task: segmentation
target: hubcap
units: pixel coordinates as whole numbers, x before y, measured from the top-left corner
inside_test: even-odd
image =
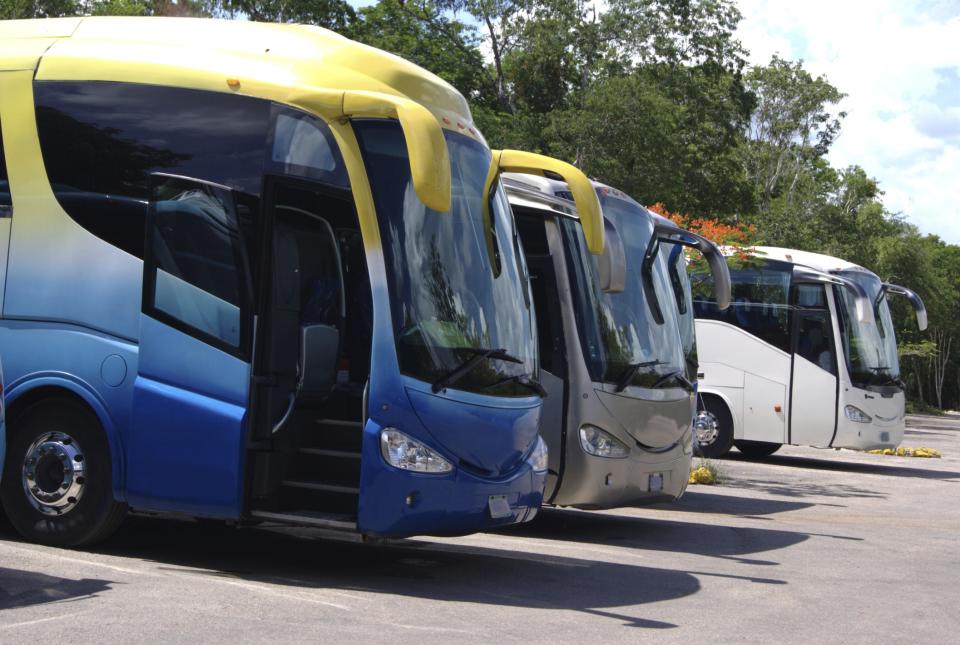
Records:
[[[699,445],[703,446],[710,445],[715,442],[719,434],[719,424],[717,419],[713,414],[706,410],[700,410],[695,418],[693,426],[696,437]]]
[[[56,516],[65,514],[75,507],[83,494],[86,483],[84,455],[78,443],[70,436],[62,432],[50,432],[42,434],[28,449],[24,459],[22,474],[23,487],[29,502],[43,514]]]

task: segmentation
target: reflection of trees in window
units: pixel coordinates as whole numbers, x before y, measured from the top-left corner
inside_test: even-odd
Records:
[[[149,174],[163,168],[171,168],[193,157],[188,154],[178,153],[120,137],[118,129],[82,122],[55,108],[40,106],[37,110],[37,119],[47,174],[53,184],[65,184],[54,188],[62,190],[73,187],[87,191],[147,199],[149,195]]]

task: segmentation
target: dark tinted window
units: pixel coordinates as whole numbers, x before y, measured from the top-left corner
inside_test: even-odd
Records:
[[[819,284],[798,284],[793,287],[792,301],[797,308],[797,344],[796,353],[822,369],[833,374],[837,373],[835,344],[833,335],[832,320],[826,300],[827,294],[825,287]]]
[[[7,216],[11,213],[12,205],[11,196],[9,186],[5,156],[5,153],[3,145],[2,134],[0,134],[0,216]]]
[[[744,329],[764,341],[786,352],[790,352],[791,314],[789,300],[792,265],[787,262],[752,259],[729,261],[732,286],[732,305],[723,311],[718,310],[714,297],[712,278],[709,273],[699,274],[693,277],[694,287],[694,310],[697,318],[720,320]]]
[[[528,214],[519,208],[514,208],[515,220],[525,253],[529,257],[533,255],[550,255],[546,231],[544,216],[536,213]]]
[[[154,211],[153,228],[150,234],[154,270],[148,278],[152,281],[152,299],[147,306],[233,348],[240,345],[241,307],[245,303],[249,287],[248,266],[233,194],[226,189],[178,178],[160,179],[155,187],[152,207]]]
[[[274,106],[273,128],[268,145],[268,170],[274,173],[305,177],[343,188],[350,188],[345,165],[335,140],[327,124],[311,115],[281,106]]]
[[[100,82],[46,82],[35,82],[38,131],[47,173],[60,203],[70,216],[92,233],[138,257],[143,255],[144,223],[149,197],[150,174],[159,171],[220,183],[250,194],[259,195],[270,110],[270,102],[231,94],[146,85]]]

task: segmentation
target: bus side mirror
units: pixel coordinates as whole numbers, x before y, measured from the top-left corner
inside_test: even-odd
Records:
[[[599,271],[600,288],[605,293],[620,293],[624,291],[626,280],[626,258],[625,247],[616,227],[608,218],[603,217],[605,241],[603,252],[597,259]]]
[[[926,308],[921,298],[913,291],[905,287],[884,282],[883,287],[884,292],[899,295],[906,297],[915,310],[918,327],[920,331],[926,330],[928,325],[928,320]]]
[[[844,288],[853,294],[855,301],[855,311],[858,322],[865,323],[875,323],[872,313],[873,309],[868,295],[864,288],[858,283],[839,276],[826,273],[807,267],[795,265],[792,279],[794,283],[815,283],[837,285]]]
[[[588,248],[593,255],[601,255],[604,249],[604,225],[599,200],[589,179],[582,171],[570,164],[547,156],[516,150],[493,150],[492,167],[487,179],[487,195],[498,172],[515,172],[524,174],[543,175],[548,172],[558,175],[567,183],[573,196]]]
[[[314,324],[301,327],[301,338],[298,395],[326,394],[334,385],[336,376],[337,360],[339,352],[339,332],[334,326],[321,324]]]
[[[704,237],[666,222],[655,222],[655,231],[661,239],[697,249],[705,258],[712,274],[716,304],[719,310],[724,311],[730,306],[732,298],[732,283],[728,264],[720,248],[710,240]]]
[[[356,117],[389,118],[397,119],[401,126],[406,142],[414,190],[421,201],[432,210],[443,213],[451,209],[451,169],[446,141],[439,121],[426,107],[409,99],[378,92],[355,90],[335,90],[308,88],[301,94],[290,97],[290,103],[331,120]]]

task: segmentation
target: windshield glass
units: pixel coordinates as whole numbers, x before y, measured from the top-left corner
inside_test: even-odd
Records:
[[[652,221],[641,206],[623,200],[600,195],[603,214],[614,223],[624,243],[627,266],[625,290],[620,293],[603,293],[599,287],[599,271],[597,258],[588,252],[579,222],[566,218],[562,220],[567,265],[572,285],[577,325],[585,360],[593,380],[618,384],[632,365],[645,364],[636,370],[628,384],[650,387],[663,375],[685,368],[678,327],[676,301],[669,279],[665,259],[656,249],[649,278],[663,317],[663,323],[656,322],[644,288],[644,258],[651,243],[656,244]]]
[[[893,385],[900,376],[897,348],[893,324],[886,297],[882,292],[882,283],[875,274],[865,271],[844,271],[837,274],[859,284],[866,291],[868,299],[874,306],[874,314],[878,324],[858,322],[856,315],[856,301],[852,292],[848,289],[836,287],[837,300],[840,304],[840,317],[841,337],[848,370],[855,386],[862,387],[873,385]]]
[[[438,213],[427,208],[414,192],[404,136],[398,122],[386,120],[358,120],[353,123],[367,169],[378,215],[400,368],[403,373],[435,384],[478,356],[478,349],[503,350],[518,362],[491,357],[482,358],[450,387],[491,395],[532,396],[532,391],[515,377],[538,376],[536,328],[526,272],[511,211],[498,181],[492,195],[484,195],[484,186],[491,161],[491,150],[467,136],[445,131],[452,172],[452,205],[449,213]],[[485,224],[483,202],[490,204],[490,222]]]
[[[696,381],[698,368],[692,286],[687,270],[687,263],[683,245],[676,243],[670,243],[661,241],[660,252],[667,267],[670,281],[673,291],[678,311],[678,321],[685,362],[686,375],[689,381]]]

